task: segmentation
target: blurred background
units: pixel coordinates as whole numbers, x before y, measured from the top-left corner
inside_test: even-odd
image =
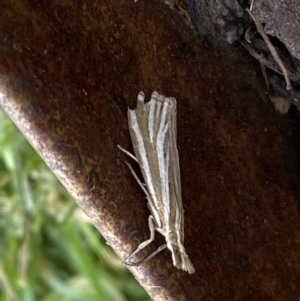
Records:
[[[137,300],[142,301],[151,300],[146,293],[110,247],[106,245],[104,240],[70,196],[13,123],[0,108],[0,301],[29,301],[34,300],[45,301],[82,300],[91,301],[95,300],[116,301]]]

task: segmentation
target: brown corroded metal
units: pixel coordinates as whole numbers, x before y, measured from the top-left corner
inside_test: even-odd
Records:
[[[195,275],[189,275],[173,267],[170,253],[166,250],[142,266],[130,269],[154,300],[299,300],[300,280],[299,160],[299,129],[292,127],[281,114],[275,113],[265,93],[264,80],[256,63],[241,47],[200,40],[182,11],[172,9],[163,2],[153,0],[125,1],[67,1],[52,3],[45,1],[21,0],[12,1],[2,0],[0,15],[0,103],[110,244],[123,259],[149,236],[147,217],[149,213],[144,196],[123,163],[124,155],[116,150],[117,143],[130,150],[126,117],[127,103],[133,107],[137,93],[143,89],[148,97],[154,88],[165,95],[176,96],[178,103],[178,141],[182,178],[182,187],[185,212],[185,247],[196,269]],[[150,253],[162,240],[148,248]]]

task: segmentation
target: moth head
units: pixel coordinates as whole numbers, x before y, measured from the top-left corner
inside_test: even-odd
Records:
[[[186,252],[184,247],[178,239],[177,233],[173,232],[169,232],[166,239],[168,248],[171,252],[172,255],[173,265],[179,269],[183,269],[181,270],[186,271],[190,274],[194,273],[196,271],[195,270]]]

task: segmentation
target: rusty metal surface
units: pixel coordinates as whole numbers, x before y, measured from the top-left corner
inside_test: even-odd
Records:
[[[127,102],[133,107],[137,93],[143,88],[148,98],[154,89],[166,95],[176,96],[178,103],[178,144],[181,164],[183,199],[185,211],[185,247],[196,269],[195,275],[189,275],[173,267],[170,253],[166,250],[146,264],[130,270],[155,300],[300,300],[300,256],[299,183],[299,130],[288,124],[285,117],[275,112],[265,93],[264,81],[256,62],[240,47],[199,39],[184,14],[160,1],[140,0],[135,4],[131,1],[71,1],[57,2],[25,0],[2,0],[0,15],[0,93],[0,103],[115,250],[123,259],[142,241],[149,236],[147,221],[148,212],[144,195],[123,163],[124,155],[116,150],[117,143],[130,150],[126,117]],[[163,240],[159,238],[146,252],[153,250]]]

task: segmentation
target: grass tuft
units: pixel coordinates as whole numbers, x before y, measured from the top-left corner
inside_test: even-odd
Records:
[[[88,220],[81,218],[80,209],[13,123],[0,108],[0,242],[0,301],[73,301],[77,300],[132,301],[147,301],[151,300],[140,285],[136,281],[112,250],[105,243],[101,236]]]

